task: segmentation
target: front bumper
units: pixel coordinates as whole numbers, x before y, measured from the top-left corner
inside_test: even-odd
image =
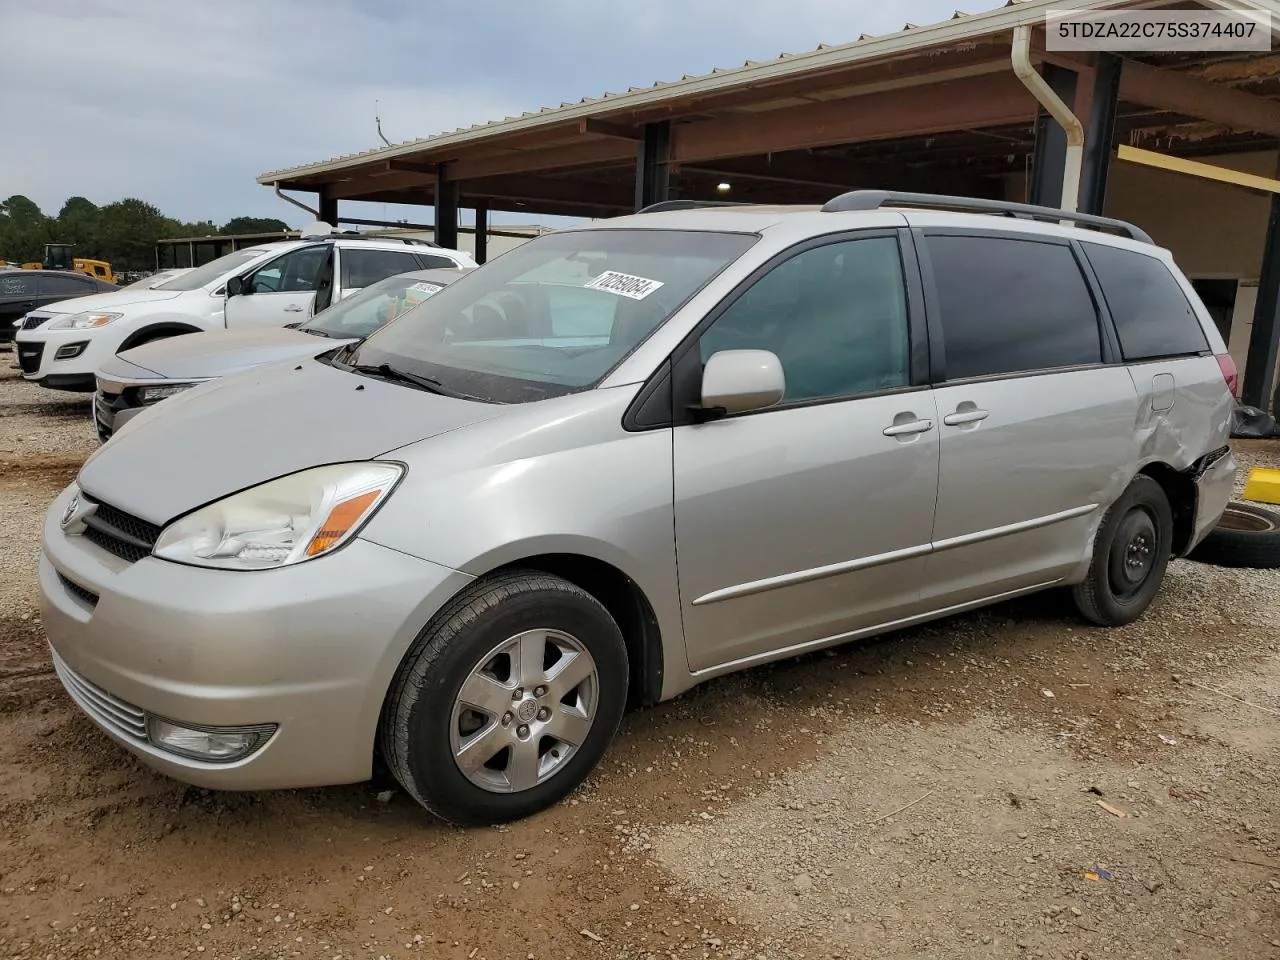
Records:
[[[53,389],[87,392],[94,390],[94,372],[101,363],[113,355],[118,338],[110,325],[94,330],[51,330],[45,323],[33,329],[24,328],[17,331],[15,341],[23,377]]]
[[[178,780],[216,789],[264,789],[318,786],[361,781],[370,776],[378,720],[386,690],[403,655],[432,614],[472,577],[357,538],[330,556],[273,571],[236,572],[196,568],[148,557],[131,564],[81,537],[65,535],[58,522],[71,497],[71,487],[54,500],[45,519],[39,575],[44,622],[59,674],[72,697],[101,730],[155,769]],[[162,751],[145,737],[147,715],[204,727],[278,725],[272,737],[246,758],[228,763],[195,760]]]

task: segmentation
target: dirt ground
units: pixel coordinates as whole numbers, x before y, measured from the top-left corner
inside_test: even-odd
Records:
[[[1220,569],[1179,561],[1149,616],[1128,628],[1101,631],[1081,624],[1061,595],[1046,595],[712,682],[666,705],[632,714],[596,776],[567,802],[531,820],[497,829],[453,830],[425,816],[388,780],[337,789],[218,795],[170,782],[138,765],[81,717],[52,675],[35,596],[36,537],[45,505],[94,447],[87,400],[23,384],[0,356],[0,957],[405,958],[748,958],[1280,958],[1280,573]],[[1259,441],[1237,448],[1247,461],[1278,463],[1280,444]]]

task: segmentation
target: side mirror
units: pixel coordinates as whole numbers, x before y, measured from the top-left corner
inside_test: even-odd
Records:
[[[701,391],[701,407],[704,415],[729,415],[767,408],[781,401],[785,393],[785,375],[780,361],[774,353],[764,350],[723,350],[712,355],[704,367]]]
[[[227,280],[225,286],[226,296],[229,298],[235,296],[241,295],[248,292],[246,282],[243,277],[238,276],[234,276]]]

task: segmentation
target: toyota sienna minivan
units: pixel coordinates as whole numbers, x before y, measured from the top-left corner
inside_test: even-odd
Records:
[[[1235,375],[1220,335],[1172,257],[1131,224],[1038,207],[860,190],[816,208],[668,204],[536,238],[464,277],[362,341],[200,385],[138,415],[92,456],[48,510],[39,575],[54,665],[71,698],[113,739],[165,774],[210,788],[255,789],[341,784],[369,779],[377,756],[421,805],[454,823],[491,823],[525,816],[565,797],[601,759],[627,704],[654,704],[715,676],[1049,588],[1067,588],[1089,622],[1118,626],[1140,617],[1158,591],[1170,557],[1186,554],[1215,524],[1230,497],[1236,464],[1227,445]]]

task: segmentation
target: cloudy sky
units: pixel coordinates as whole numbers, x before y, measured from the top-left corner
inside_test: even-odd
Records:
[[[901,28],[904,21],[926,23],[948,18],[959,1],[969,13],[1001,5],[1002,0],[619,0],[61,0],[0,0],[0,87],[19,109],[7,109],[0,141],[0,197],[25,193],[51,214],[71,195],[83,195],[99,204],[134,195],[183,220],[224,222],[235,215],[275,216],[295,225],[307,217],[253,181],[262,172],[377,146],[375,101],[388,139],[398,142],[562,102],[728,66]],[[350,216],[423,218],[425,211],[371,204],[343,204]]]

